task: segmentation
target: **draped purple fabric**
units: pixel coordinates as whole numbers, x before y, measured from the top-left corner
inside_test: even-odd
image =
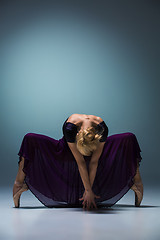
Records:
[[[82,196],[84,192],[84,187],[80,175],[76,161],[64,137],[58,140],[45,135],[34,133],[27,133],[24,137],[18,154],[19,156],[19,163],[22,155],[25,159],[23,172],[26,174],[25,181],[32,193],[47,207],[53,207],[57,205],[69,204],[78,206],[82,205],[82,201],[79,200]],[[140,154],[141,150],[136,137],[133,133],[127,132],[125,133],[117,134],[107,137],[102,154],[99,159],[96,175],[92,188],[93,192],[102,197],[94,200],[98,204],[104,204],[111,207],[114,204],[124,196],[133,184],[133,178],[136,172],[137,162],[138,160],[139,165],[142,158]],[[90,156],[84,156],[88,170],[90,158]]]

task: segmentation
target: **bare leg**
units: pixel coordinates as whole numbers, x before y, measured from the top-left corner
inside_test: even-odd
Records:
[[[23,169],[24,163],[24,157],[21,157],[22,159],[19,164],[19,167],[18,172],[16,177],[16,181],[22,183],[24,182],[25,174],[22,169]]]
[[[22,169],[23,169],[24,163],[24,157],[22,157],[22,159],[19,164],[19,167],[17,175],[14,183],[13,190],[13,198],[15,205],[15,207],[19,207],[19,200],[22,192],[28,190],[28,188],[26,184],[24,184],[25,173],[24,173]]]

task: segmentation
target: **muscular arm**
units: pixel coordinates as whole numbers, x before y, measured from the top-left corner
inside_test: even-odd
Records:
[[[68,145],[72,152],[74,157],[75,157],[75,159],[77,163],[80,174],[85,190],[86,191],[92,191],[91,187],[88,173],[85,160],[83,156],[78,150],[75,143],[72,143],[68,142]]]
[[[89,178],[91,187],[92,189],[92,185],[93,185],[96,174],[97,169],[98,165],[98,161],[100,157],[103,150],[103,149],[105,142],[99,142],[99,144],[97,148],[93,153],[89,164]]]

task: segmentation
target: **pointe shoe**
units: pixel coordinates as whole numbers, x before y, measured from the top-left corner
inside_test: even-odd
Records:
[[[135,206],[138,207],[139,207],[142,201],[143,197],[143,186],[142,182],[141,182],[134,184],[131,188],[135,193]]]
[[[28,186],[24,183],[20,186],[21,185],[17,186],[19,185],[15,182],[16,187],[19,188],[17,187],[21,188],[13,195],[13,199],[15,207],[15,208],[19,208],[20,204],[20,197],[22,193],[23,192],[28,190]]]
[[[134,183],[132,187],[131,188],[135,193],[135,206],[138,207],[139,207],[143,198],[143,185],[142,180],[140,174],[139,167],[137,164],[136,175],[134,177]]]

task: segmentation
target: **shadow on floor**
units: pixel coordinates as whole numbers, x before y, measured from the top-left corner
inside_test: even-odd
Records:
[[[51,207],[41,206],[37,206],[21,207],[18,209],[47,209],[51,208],[53,209],[58,208],[58,209],[62,208],[65,209],[69,208],[74,210],[72,211],[78,211],[91,213],[102,214],[114,214],[119,212],[120,211],[128,211],[139,208],[139,209],[144,208],[159,208],[160,206],[146,205],[142,205],[139,207],[135,207],[134,205],[122,204],[116,204],[112,206],[109,206],[105,204],[97,205],[97,209],[91,209],[88,211],[84,209],[83,209],[81,205],[73,205],[66,204],[68,205],[64,205],[60,204],[62,205],[56,205]]]
[[[160,206],[146,205],[141,205],[138,207],[133,206],[135,205],[120,204],[115,204],[115,207],[120,207],[129,208],[127,207],[132,208],[149,208],[158,207],[156,208],[160,207]]]

